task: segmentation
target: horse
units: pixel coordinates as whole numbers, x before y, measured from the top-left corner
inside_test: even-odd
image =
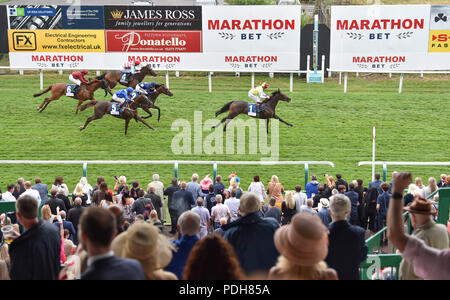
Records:
[[[121,82],[120,81],[122,72],[120,71],[110,71],[103,74],[95,78],[100,80],[104,79],[107,83],[110,89],[112,89],[116,86],[118,82],[125,86],[135,88],[138,83],[142,82],[142,81],[146,75],[158,76],[157,75],[157,74],[148,64],[141,68],[141,69],[139,73],[133,74],[129,77],[128,84],[126,85]],[[111,96],[112,96],[112,92],[109,92]],[[105,97],[107,94],[105,90],[105,92]]]
[[[111,112],[111,101],[96,101],[94,108],[94,115],[88,118],[87,119],[84,125],[80,127],[80,131],[84,130],[89,123],[94,120],[101,119],[105,114],[109,114],[113,116],[117,118],[124,119],[125,121],[125,134],[126,136],[129,123],[131,119],[134,119],[141,122],[149,128],[155,130],[153,127],[148,124],[138,115],[137,110],[139,104],[145,102],[149,101],[145,95],[140,95],[127,107],[123,111],[121,115],[112,115]],[[79,110],[84,110],[88,105],[84,105]],[[149,103],[146,104],[150,105]]]
[[[285,121],[278,116],[275,111],[278,101],[282,101],[291,102],[291,98],[290,98],[284,94],[278,89],[277,91],[273,92],[269,98],[262,103],[263,107],[263,111],[261,113],[257,114],[256,118],[262,119],[266,119],[266,129],[268,134],[268,127],[270,118],[276,119],[286,124],[291,127],[294,125]],[[213,129],[219,127],[222,123],[226,121],[223,131],[226,131],[226,127],[230,121],[240,114],[248,114],[248,102],[240,100],[237,101],[231,101],[226,104],[219,110],[215,113],[216,117],[225,112],[228,111],[228,116],[224,118],[216,125],[212,127]]]
[[[159,107],[155,105],[157,98],[160,94],[164,94],[169,96],[173,96],[173,93],[163,84],[159,85],[155,85],[155,92],[150,95],[146,95],[149,100],[149,105],[146,103],[142,103],[138,106],[141,108],[146,112],[148,113],[148,116],[144,117],[141,118],[145,119],[149,118],[153,115],[152,114],[149,109],[153,108],[158,110],[158,123],[160,120],[160,109]]]
[[[110,92],[106,82],[103,80],[95,79],[91,79],[88,84],[83,84],[79,90],[76,95],[78,102],[75,114],[78,114],[79,106],[86,100],[94,100],[94,92],[101,87],[103,89]],[[35,97],[41,96],[51,90],[52,96],[44,99],[44,100],[37,109],[41,113],[48,105],[52,101],[57,100],[66,93],[67,83],[56,83],[49,86],[48,88],[41,92],[33,95]]]

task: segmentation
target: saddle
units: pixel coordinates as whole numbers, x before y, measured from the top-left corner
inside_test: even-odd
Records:
[[[260,103],[259,108],[258,108],[257,104],[248,103],[248,115],[251,116],[256,117],[263,112],[264,112],[265,106],[265,104],[264,103]]]
[[[131,73],[127,73],[123,72],[122,71],[120,79],[120,83],[124,84],[128,84],[129,81],[129,77],[131,76]]]
[[[76,87],[78,86],[74,84],[67,84],[66,91],[66,96],[70,97],[74,97],[72,98],[77,99],[76,95],[80,89]]]
[[[112,115],[119,115],[121,114],[120,109],[120,103],[116,102],[111,102],[110,113]]]

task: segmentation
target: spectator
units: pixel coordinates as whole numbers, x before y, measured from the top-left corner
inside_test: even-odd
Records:
[[[93,192],[93,188],[88,182],[86,177],[81,177],[79,183],[81,185],[83,193],[87,196],[87,199],[84,204],[81,205],[84,206],[85,206],[91,203],[91,196]],[[73,193],[74,195],[75,193],[76,188]],[[75,199],[74,197],[73,199]],[[83,201],[83,198],[82,199]]]
[[[53,222],[56,216],[52,214],[50,207],[47,203],[46,205],[42,206],[41,211],[41,220],[46,223],[51,224],[53,224]]]
[[[328,186],[321,183],[317,185],[317,192],[312,199],[313,199],[313,208],[317,208],[319,203],[320,203],[320,199],[325,198],[329,198],[331,194],[331,191],[329,187]]]
[[[344,186],[346,185],[339,185],[337,188],[339,193],[341,194],[345,194],[347,191],[346,187]]]
[[[130,196],[135,200],[137,200],[139,196],[139,191],[141,190],[140,185],[138,180],[135,180],[132,184],[132,188],[130,190]]]
[[[69,210],[67,216],[67,220],[71,222],[73,225],[76,231],[78,232],[78,226],[81,215],[85,209],[86,208],[82,206],[82,201],[79,197],[74,199],[74,207]]]
[[[261,202],[264,202],[266,195],[265,187],[264,186],[262,182],[260,182],[260,178],[259,175],[255,175],[253,178],[254,181],[251,183],[248,189],[249,192],[252,192],[258,195],[260,199]]]
[[[14,190],[14,184],[8,184],[7,186],[7,190],[6,192],[2,194],[1,201],[16,201],[16,199],[13,194]]]
[[[242,216],[241,218],[221,227],[225,232],[224,237],[233,247],[243,269],[246,274],[259,271],[265,272],[269,271],[271,267],[275,265],[279,253],[275,247],[273,237],[279,226],[278,222],[271,218],[261,218],[258,213],[260,206],[260,200],[257,194],[251,193],[246,193],[241,199],[239,208]]]
[[[230,186],[229,191],[235,190],[236,192],[236,198],[239,199],[240,199],[241,195],[243,194],[243,190],[239,187],[240,185],[240,178],[236,176],[232,176],[230,180]]]
[[[150,199],[155,210],[157,211],[159,220],[160,219],[162,219],[162,211],[163,205],[161,196],[155,193],[155,186],[153,185],[152,184],[149,188],[149,194],[147,195]]]
[[[20,196],[30,195],[31,196],[35,198],[38,202],[38,206],[40,207],[42,202],[41,199],[39,192],[36,190],[32,189],[32,186],[30,181],[26,181],[25,183],[24,181],[24,186],[25,190]]]
[[[89,207],[81,217],[80,222],[81,236],[81,241],[88,254],[87,269],[81,276],[81,280],[145,280],[146,278],[144,271],[140,263],[133,259],[117,258],[111,250],[111,243],[116,233],[117,223],[116,219],[110,211],[95,207]]]
[[[411,205],[403,209],[409,212],[411,217],[411,223],[415,230],[414,231],[413,236],[423,241],[429,247],[439,250],[448,249],[449,247],[449,234],[446,227],[441,224],[436,224],[432,219],[432,215],[436,213],[430,201],[416,196]],[[399,273],[399,279],[404,280],[417,280],[421,279],[415,272],[414,267],[404,259],[400,264]],[[448,268],[449,266],[445,267],[443,264],[442,268]]]
[[[219,222],[220,225],[214,230],[214,234],[220,235],[222,238],[224,234],[224,229],[223,231],[222,226],[228,223],[228,219],[225,217],[223,218],[221,218]]]
[[[100,206],[100,202],[105,199],[106,199],[106,194],[108,194],[109,193],[107,184],[105,181],[101,181],[103,182],[100,182],[98,189],[93,192],[92,201],[91,205],[94,206]]]
[[[401,252],[404,260],[413,266],[415,274],[419,277],[428,280],[450,280],[450,268],[444,266],[450,266],[450,249],[438,250],[427,245],[419,238],[405,234],[403,223],[404,219],[402,215],[403,211],[402,195],[404,190],[412,180],[410,173],[400,173],[393,178],[392,191],[392,198],[390,202],[387,220],[387,233],[389,241]]]
[[[231,197],[224,202],[224,205],[227,206],[230,212],[231,216],[231,223],[239,218],[239,213],[240,199],[237,199],[236,196],[236,190],[232,190],[231,193]]]
[[[269,201],[269,206],[267,211],[264,215],[264,218],[273,218],[279,223],[277,224],[281,224],[281,216],[282,214],[281,209],[276,206],[276,200],[273,198],[272,197]]]
[[[199,215],[191,211],[187,211],[182,213],[178,219],[177,228],[181,235],[181,238],[177,241],[173,242],[176,249],[173,252],[173,257],[169,265],[164,270],[174,273],[181,281],[182,276],[187,260],[192,249],[199,239],[197,235],[200,229],[200,225],[201,221]],[[191,196],[193,195],[189,193]]]
[[[172,198],[174,193],[180,190],[180,187],[178,186],[178,182],[177,178],[172,178],[172,185],[165,189],[163,194],[167,196],[168,196],[168,203],[169,213],[171,221],[171,229],[170,234],[175,234],[176,232],[177,221],[176,220],[176,211],[170,208],[173,207],[172,202]]]
[[[59,198],[55,197],[57,196],[58,189],[56,188],[52,188],[50,191],[51,196],[50,199],[48,199],[47,203],[49,206],[53,215],[57,215],[57,208],[58,206],[60,210],[67,211],[67,209],[64,202]]]
[[[416,193],[419,193],[420,197],[423,198],[424,198],[424,193],[425,185],[424,187],[423,182],[421,178],[422,177],[416,177],[415,180],[415,184],[417,188]]]
[[[119,178],[118,179],[115,175],[115,184],[113,188],[113,191],[119,193],[126,188],[127,189],[129,188],[127,182],[127,178],[124,176],[119,176]]]
[[[297,213],[295,200],[294,200],[293,196],[293,192],[290,191],[286,193],[285,201],[283,201],[282,206],[281,213],[282,211],[282,218],[281,223],[282,225],[286,225],[290,223],[293,216]]]
[[[97,190],[99,189],[101,183],[105,181],[103,176],[99,176],[98,178],[97,176],[97,182],[95,186],[93,187],[92,194]]]
[[[201,187],[199,183],[198,182],[198,178],[199,180],[198,174],[194,173],[192,176],[192,181],[187,184],[186,191],[190,192],[192,194],[193,198],[193,199],[197,199],[199,197],[203,197],[205,196],[201,190]]]
[[[272,178],[267,187],[267,191],[270,198],[275,198],[277,207],[281,210],[281,206],[283,201],[283,197],[282,193],[284,192],[284,189],[277,176],[273,174]]]
[[[359,203],[358,207],[359,223],[362,224],[361,220],[363,219],[364,198],[366,191],[367,193],[367,187],[366,189],[363,185],[363,181],[362,179],[358,179],[356,180],[357,184],[354,189],[354,191],[358,193],[358,203]]]
[[[328,227],[332,220],[329,210],[329,200],[325,198],[321,198],[320,203],[322,207],[317,213],[320,218],[325,226]]]
[[[69,195],[69,191],[67,186],[63,181],[63,177],[59,176],[57,177],[56,177],[54,182],[52,186],[52,190],[53,188],[57,188],[58,194],[62,194],[67,197]]]
[[[220,221],[222,218],[226,218],[227,222],[231,219],[231,215],[230,211],[228,207],[222,203],[222,196],[219,194],[216,195],[217,204],[212,208],[211,215],[211,219],[214,225],[214,229],[216,229],[220,227]]]
[[[119,234],[127,230],[126,229],[125,227],[127,222],[124,217],[124,212],[121,206],[117,205],[111,205],[105,209],[109,210],[115,216],[116,220],[115,224],[117,225],[116,230],[117,234]]]
[[[7,267],[8,269],[10,265],[10,263],[9,248],[3,237],[3,234],[0,230],[0,261],[4,261]]]
[[[318,192],[318,188],[319,182],[317,181],[317,177],[316,175],[312,175],[311,178],[311,182],[307,183],[306,188],[306,194],[308,199],[310,199],[312,194],[317,194]]]
[[[266,201],[261,201],[260,204],[260,212],[262,217],[264,217],[267,212],[269,209],[269,205],[264,202]]]
[[[1,281],[6,280],[10,280],[10,278],[8,272],[8,268],[7,264],[4,260],[0,260],[0,279]]]
[[[328,254],[325,260],[329,267],[336,270],[340,280],[359,280],[359,267],[362,261],[366,259],[368,251],[368,247],[365,241],[365,230],[357,226],[352,225],[347,221],[347,217],[351,214],[351,203],[349,197],[339,194],[334,196],[330,200],[330,207],[332,222],[329,227],[329,239]]]
[[[59,230],[55,226],[38,219],[38,211],[39,207],[37,199],[29,195],[24,195],[19,198],[16,203],[16,213],[18,221],[26,230],[21,236],[16,231],[10,246],[9,251],[11,263],[10,268],[10,276],[12,280],[56,280],[58,276],[60,264],[61,239]]]
[[[245,278],[245,276],[240,266],[232,247],[219,235],[214,234],[208,236],[196,243],[191,252],[187,261],[183,274],[183,280],[241,280]]]
[[[364,217],[362,221],[361,227],[362,227],[367,230],[367,224],[372,236],[377,231],[376,216],[377,216],[376,205],[378,197],[378,192],[377,188],[373,187],[369,189],[365,197],[364,201],[365,205],[364,212]]]
[[[302,188],[300,185],[296,185],[295,190],[294,198],[296,205],[297,212],[300,212],[300,208],[302,205],[306,205],[306,202],[307,198],[306,194],[301,192]]]
[[[24,183],[24,179],[22,178],[18,178],[17,183],[15,186],[13,193],[13,195],[17,200],[24,191],[25,193]]]
[[[332,176],[328,176],[328,174],[325,174],[326,183],[324,189],[327,192],[326,197],[327,198],[331,197],[331,191],[337,187],[336,183],[333,177]]]
[[[39,193],[41,200],[41,206],[45,204],[47,204],[46,203],[48,199],[48,189],[47,185],[42,183],[41,179],[38,176],[35,180],[35,185],[33,186],[32,187],[33,190],[37,190]]]
[[[69,239],[76,244],[78,244],[77,235],[75,228],[72,222],[66,220],[66,212],[64,211],[60,211],[59,214],[61,216],[63,227],[64,230],[68,230],[69,234]],[[55,223],[53,224],[57,226],[58,230],[60,226],[58,223]]]
[[[308,213],[314,215],[318,214],[317,213],[317,211],[313,209],[313,200],[311,199],[307,199],[307,204],[301,207],[300,212],[301,213]]]
[[[368,189],[372,188],[373,187],[377,188],[379,194],[383,193],[382,192],[380,185],[384,182],[380,180],[380,175],[381,174],[377,173],[374,175],[374,179],[373,181],[369,183],[369,185]]]
[[[441,174],[440,177],[439,181],[437,183],[438,188],[443,187],[444,187],[447,182],[447,175],[445,174]]]
[[[140,189],[138,194],[139,198],[135,201],[133,202],[131,207],[131,211],[137,215],[142,215],[142,216],[144,220],[144,214],[147,206],[150,206],[150,211],[154,209],[152,203],[151,199],[143,197],[145,196],[145,191],[142,189]]]
[[[180,190],[175,192],[173,195],[173,200],[171,204],[171,206],[169,206],[169,211],[173,212],[175,224],[178,224],[178,219],[181,215],[183,213],[186,211],[190,211],[193,206],[195,203],[194,199],[192,197],[192,193],[186,191],[186,186],[187,186],[186,182],[181,182],[180,185]],[[181,276],[181,272],[180,276],[176,275],[180,278]]]
[[[346,190],[349,190],[348,184],[346,180],[342,179],[342,175],[339,173],[337,174],[336,175],[336,186],[343,185],[345,186]]]
[[[150,187],[153,186],[154,188],[154,193],[160,197],[161,201],[161,211],[159,215],[158,215],[160,219],[164,222],[166,221],[166,208],[164,200],[164,185],[160,180],[160,178],[158,174],[153,174],[153,181],[149,183],[147,190],[148,193],[150,193]]]
[[[213,184],[213,182],[211,178],[210,179],[209,174],[207,174],[200,182],[201,189],[203,194],[208,194],[209,190],[209,186]]]
[[[377,199],[377,203],[376,208],[378,216],[378,229],[383,229],[386,225],[386,219],[389,205],[389,201],[391,196],[388,192],[389,188],[389,184],[385,182],[383,182],[380,187],[383,193],[379,195]],[[383,240],[384,238],[384,234],[382,238],[382,242],[387,244],[387,240]]]
[[[450,175],[447,175],[447,177],[444,185],[442,186],[445,187],[450,187]]]
[[[392,172],[392,181],[390,183],[390,188],[388,192],[391,194],[393,193],[391,191],[394,178],[397,176],[398,172],[397,171],[393,171],[395,172]]]
[[[360,218],[358,212],[358,208],[359,204],[358,199],[359,199],[359,195],[358,193],[354,191],[355,186],[352,182],[347,186],[349,187],[349,191],[345,193],[345,197],[346,195],[350,200],[351,204],[350,223],[350,224],[355,225],[360,225]]]
[[[197,213],[200,217],[201,221],[200,230],[198,234],[199,239],[200,239],[204,238],[207,234],[209,229],[211,216],[208,210],[209,209],[204,208],[203,205],[203,198],[199,197],[197,200],[197,206],[191,209],[192,212]]]
[[[212,209],[217,203],[217,200],[214,193],[214,185],[212,184],[211,183],[208,189],[208,193],[205,198],[206,207],[208,210],[211,215]]]
[[[436,179],[433,177],[429,177],[428,182],[428,186],[424,188],[424,198],[426,198],[426,199],[434,192],[439,188],[436,183]]]
[[[87,205],[88,197],[89,199],[87,192],[86,194],[84,186],[80,183],[78,183],[72,195],[73,203],[76,198],[80,198],[81,202],[82,200],[81,206],[86,207]]]
[[[145,222],[138,222],[132,225],[126,232],[120,234],[113,240],[111,248],[113,249],[115,255],[119,257],[134,259],[140,262],[145,274],[147,280],[176,280],[177,278],[173,273],[162,270],[169,263],[172,258],[172,253],[173,247],[165,236],[161,235],[155,226],[152,225]]]
[[[326,264],[323,260],[327,256],[328,244],[327,228],[325,227],[317,216],[306,214],[296,214],[293,218],[291,223],[278,229],[274,238],[276,247],[281,255],[278,259],[278,263],[270,270],[269,279],[288,280],[292,279],[297,280],[337,280],[336,272],[332,269],[328,268]]]
[[[135,214],[132,209],[132,206],[134,202],[134,200],[131,196],[126,188],[122,189],[123,194],[121,200],[119,205],[120,205],[124,213],[124,219],[131,224],[133,223],[135,218]]]
[[[221,175],[217,175],[215,181],[216,179],[216,182],[214,186],[214,193],[215,195],[220,194],[222,197],[222,199],[226,199],[225,198],[224,192],[226,188],[224,184],[222,182],[222,177]]]
[[[104,199],[100,201],[100,205],[98,205],[102,208],[108,208],[114,204],[114,200],[112,196],[109,192],[109,189],[108,191],[105,195],[105,197]]]
[[[57,193],[56,197],[60,199],[64,202],[66,209],[65,211],[67,212],[72,206],[72,205],[69,198],[64,193],[63,189],[58,189],[58,193]]]

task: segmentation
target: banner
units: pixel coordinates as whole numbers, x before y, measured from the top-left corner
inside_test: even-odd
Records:
[[[105,18],[105,29],[138,30],[202,30],[202,6],[104,6]]]
[[[104,29],[104,11],[102,6],[80,6],[75,5],[71,6],[62,6],[62,25],[63,29]]]
[[[450,6],[410,5],[393,5],[375,6],[332,6],[331,29],[331,43],[330,66],[332,70],[365,71],[378,70],[382,71],[423,70],[450,70],[450,59],[448,43],[450,36],[450,26],[447,20],[450,10]]]
[[[62,29],[62,11],[61,7],[54,5],[7,5],[9,20],[9,29],[27,29],[31,30],[40,29]]]
[[[145,31],[105,30],[106,40],[106,51],[109,52],[202,52],[202,40],[201,31]]]
[[[6,6],[0,5],[0,54],[8,53],[9,48],[8,45],[8,28],[7,13]]]
[[[10,52],[34,51],[37,52],[105,52],[104,30],[20,30],[8,30],[9,46]]]

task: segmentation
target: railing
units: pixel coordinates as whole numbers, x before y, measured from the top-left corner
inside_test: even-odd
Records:
[[[52,161],[48,160],[0,160],[0,164],[81,164],[83,167],[83,176],[87,178],[87,165],[90,164],[169,164],[174,166],[174,177],[179,178],[179,164],[204,165],[213,165],[213,179],[217,176],[218,165],[266,165],[264,166],[273,165],[304,165],[305,171],[305,187],[308,182],[309,172],[309,165],[328,165],[334,168],[334,163],[327,161],[206,161],[164,160],[153,160],[131,161],[116,161],[100,160],[84,161],[72,160],[68,161],[60,160],[56,160]]]

